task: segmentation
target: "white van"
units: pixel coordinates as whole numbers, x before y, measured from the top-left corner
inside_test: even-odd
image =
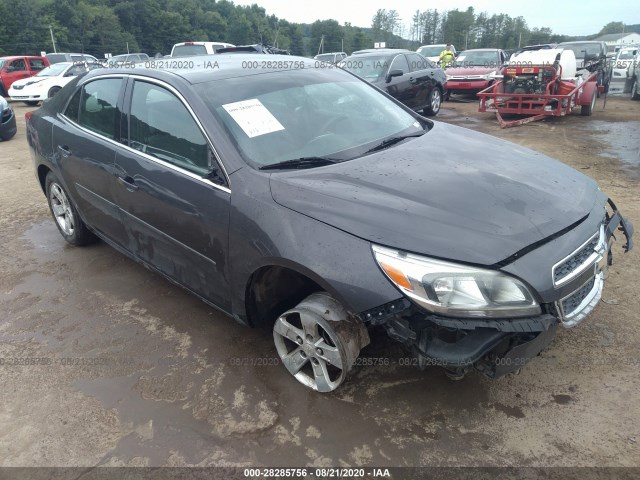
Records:
[[[223,48],[233,47],[236,45],[220,42],[185,42],[174,44],[170,57],[182,57],[198,55],[206,55],[215,54],[218,49]]]

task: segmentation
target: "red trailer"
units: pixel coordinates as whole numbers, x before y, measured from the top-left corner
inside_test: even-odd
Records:
[[[502,78],[478,94],[480,99],[479,112],[494,112],[503,129],[542,119],[548,116],[563,116],[569,114],[574,108],[581,106],[581,115],[590,116],[594,111],[598,91],[603,92],[605,87],[597,85],[597,72],[592,73],[586,70],[576,71],[576,61],[572,50],[553,49],[526,51],[514,56],[500,71]],[[504,116],[525,115],[529,117],[506,121]]]

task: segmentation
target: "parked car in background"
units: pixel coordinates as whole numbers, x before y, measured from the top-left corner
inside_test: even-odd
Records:
[[[483,48],[467,50],[459,53],[455,61],[450,65],[446,71],[447,81],[447,98],[452,94],[473,94],[485,89],[495,82],[495,78],[506,60],[506,55],[504,51],[500,49]]]
[[[21,101],[28,105],[37,105],[39,102],[52,97],[75,77],[88,71],[98,68],[103,68],[103,65],[99,63],[89,63],[61,62],[52,65],[44,69],[34,76],[27,79],[19,80],[13,83],[8,92],[12,100],[17,101]]]
[[[312,59],[292,58],[305,68],[283,69],[277,64],[256,70],[243,68],[253,55],[219,55],[220,69],[206,68],[206,58],[185,69],[144,68],[95,70],[77,79],[39,109],[26,114],[26,134],[36,175],[60,234],[71,245],[86,245],[98,237],[247,325],[272,328],[274,348],[283,367],[300,383],[319,392],[331,392],[343,384],[363,347],[370,343],[369,328],[383,329],[414,356],[406,364],[442,366],[456,379],[475,368],[492,379],[519,370],[552,342],[558,329],[578,326],[598,305],[613,257],[613,239],[632,249],[632,227],[593,179],[542,154],[478,132],[424,118],[355,75],[340,69],[316,68]],[[564,332],[563,349],[572,349],[571,334]]]
[[[113,56],[109,58],[104,62],[105,66],[112,67],[122,66],[124,64],[134,64],[140,62],[145,62],[149,60],[149,56],[145,53],[130,53],[128,54],[124,54]]]
[[[597,86],[604,86],[605,93],[608,91],[612,76],[613,64],[611,60],[607,60],[608,47],[606,43],[602,41],[573,41],[571,42],[562,42],[558,44],[557,48],[571,49],[576,57],[577,69],[585,69],[592,73],[597,71]],[[598,89],[598,96],[601,94]]]
[[[634,60],[632,64],[632,69],[630,74],[631,86],[631,98],[634,100],[640,100],[640,47],[635,55]]]
[[[14,137],[17,131],[16,121],[15,114],[13,110],[7,101],[4,97],[0,96],[0,139],[4,141],[9,140]]]
[[[49,62],[45,57],[37,56],[7,56],[5,57],[0,57],[0,96],[8,96],[8,91],[12,83],[18,80],[30,77],[36,74],[48,66]]]
[[[355,74],[376,86],[415,111],[420,111],[427,115],[435,115],[439,112],[446,81],[445,72],[420,54],[408,50],[394,49],[379,49],[371,52],[354,55],[348,57],[337,65]]]
[[[53,64],[63,62],[81,62],[92,63],[101,62],[97,58],[92,55],[87,54],[83,53],[49,53],[45,55],[49,62],[49,64]]]
[[[333,64],[337,64],[349,56],[344,52],[333,52],[331,53],[324,53],[314,56],[314,60],[316,60]]]
[[[446,50],[446,44],[432,44],[430,45],[424,45],[419,48],[415,51],[436,64],[439,60],[439,57],[442,51]],[[451,50],[455,56],[457,52],[454,45],[451,45]]]
[[[197,41],[195,42],[182,42],[174,45],[171,52],[170,57],[182,57],[198,55],[208,55],[217,53],[217,50],[223,48],[234,47],[235,45],[229,43],[219,42]]]
[[[268,45],[260,44],[249,45],[237,46],[222,48],[217,49],[216,54],[245,54],[249,53],[254,54],[267,54],[290,55],[289,51]]]
[[[630,47],[623,47],[618,50],[613,58],[606,61],[612,64],[612,75],[608,93],[611,94],[620,94],[629,92],[632,87],[634,63],[634,60],[640,47],[636,46]]]

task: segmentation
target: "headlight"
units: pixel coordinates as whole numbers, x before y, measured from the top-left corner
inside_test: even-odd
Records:
[[[498,271],[477,268],[428,258],[374,245],[373,250],[374,256],[379,266],[387,276],[404,294],[429,311],[453,316],[470,317],[515,317],[537,315],[541,313],[540,307],[527,287],[517,279]]]

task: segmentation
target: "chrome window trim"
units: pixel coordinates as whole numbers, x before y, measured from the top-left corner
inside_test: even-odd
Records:
[[[166,87],[177,96],[179,100],[183,103],[198,126],[214,155],[216,162],[221,168],[225,178],[229,187],[220,185],[191,171],[157,158],[135,149],[123,143],[116,141],[84,127],[72,120],[63,113],[59,112],[58,114],[75,126],[84,132],[104,140],[133,153],[138,154],[151,161],[168,168],[220,190],[231,194],[229,177],[223,164],[209,137],[204,130],[201,123],[182,95],[171,86],[162,81],[138,75],[108,74],[104,74],[93,77],[79,86],[82,88],[91,81],[99,79],[114,78],[138,78],[145,81],[150,80],[150,83],[155,83],[162,87]]]
[[[116,146],[137,154],[151,161],[180,173],[200,182],[230,194],[231,190],[225,186],[219,185],[206,178],[200,176],[190,171],[164,161],[116,141],[108,138],[98,133],[88,129],[78,124],[61,113],[58,114],[63,117],[77,128],[102,140],[109,142]]]
[[[551,275],[554,287],[557,288],[569,282],[581,274],[594,264],[600,260],[601,256],[605,254],[608,249],[607,243],[605,239],[605,234],[604,225],[601,224],[598,232],[593,235],[571,253],[553,265]],[[592,241],[595,237],[599,237],[599,239],[597,247],[581,265],[569,274],[557,281],[555,279],[555,272],[556,268],[576,254]]]

